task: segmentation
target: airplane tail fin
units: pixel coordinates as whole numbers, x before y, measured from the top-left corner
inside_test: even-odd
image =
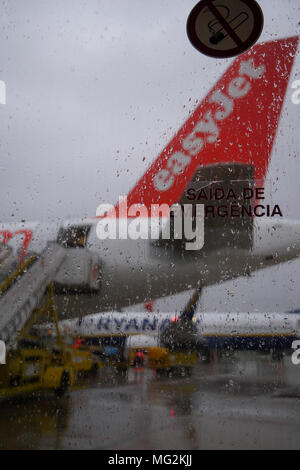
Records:
[[[192,298],[189,301],[185,308],[180,315],[179,319],[182,320],[192,320],[193,317],[195,313],[201,296],[202,291],[202,287],[197,287],[194,293]]]
[[[266,174],[288,83],[299,39],[295,36],[255,45],[252,49],[237,57],[217,83],[197,107],[127,196],[127,205],[144,204],[150,210],[152,204],[166,203],[170,206],[179,201],[187,185],[192,179],[196,171],[211,165],[242,164],[253,168],[254,182],[263,182]]]
[[[198,340],[194,323],[192,321],[194,315],[200,298],[202,289],[198,285],[192,297],[178,318],[161,331],[160,340],[161,345],[171,350],[184,351],[192,351],[197,349]]]

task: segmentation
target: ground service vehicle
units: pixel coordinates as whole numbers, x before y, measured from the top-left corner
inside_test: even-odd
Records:
[[[70,350],[66,348],[62,341],[59,330],[53,295],[53,284],[48,287],[47,297],[44,301],[41,307],[37,309],[33,312],[32,316],[18,336],[14,346],[9,351],[7,355],[6,364],[0,366],[0,397],[8,397],[20,394],[48,390],[54,391],[59,396],[64,395],[68,388],[74,384],[76,377],[76,367],[74,367],[74,356]],[[47,312],[50,313],[54,320],[57,331],[57,342],[50,347],[45,347],[39,338],[30,334],[33,326],[40,316]]]
[[[195,352],[171,351],[166,348],[156,347],[158,348],[153,347],[148,349],[148,362],[149,366],[157,371],[157,373],[170,373],[183,372],[187,375],[191,375],[192,369],[195,365],[197,360],[197,356]]]
[[[91,373],[95,375],[100,368],[102,367],[102,363],[96,355],[91,351],[81,346],[81,342],[77,341],[71,345],[73,346],[65,346],[66,350],[70,352],[71,355],[72,365],[77,378],[79,375]],[[63,341],[67,344],[67,340]]]

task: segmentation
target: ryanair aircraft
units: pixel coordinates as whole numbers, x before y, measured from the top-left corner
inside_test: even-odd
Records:
[[[176,347],[176,334],[179,330],[185,344],[192,334],[194,338],[194,344],[198,349],[221,350],[247,350],[270,351],[276,354],[292,349],[294,340],[300,339],[300,318],[299,313],[259,313],[255,312],[233,313],[196,312],[201,292],[201,289],[196,289],[195,293],[183,311],[178,315],[171,313],[133,312],[129,313],[121,312],[104,312],[78,319],[68,320],[60,322],[61,330],[66,334],[86,340],[86,343],[96,343],[106,338],[117,345],[118,337],[122,343],[126,337],[127,345],[145,347],[155,344],[159,345],[165,340],[166,334],[175,336],[171,339]],[[177,327],[177,332],[172,329],[172,325]],[[192,330],[188,327],[192,324]]]

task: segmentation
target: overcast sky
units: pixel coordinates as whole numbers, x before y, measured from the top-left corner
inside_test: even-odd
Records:
[[[186,18],[196,2],[192,0],[37,0],[9,0],[0,2],[0,79],[5,81],[7,86],[7,105],[0,105],[0,179],[1,221],[36,220],[52,220],[63,217],[94,216],[99,202],[115,202],[120,194],[126,194],[185,120],[198,99],[202,99],[233,60],[217,60],[201,55],[190,44],[186,35]],[[202,303],[206,310],[255,309],[277,310],[300,307],[300,260],[284,266],[276,267],[255,275],[250,279],[242,279],[205,290]],[[299,156],[299,106],[291,103],[291,81],[300,78],[299,53],[295,61],[268,174],[273,202],[279,204],[285,216],[300,220],[299,194],[300,167]],[[260,41],[300,34],[300,0],[259,0],[266,21]]]

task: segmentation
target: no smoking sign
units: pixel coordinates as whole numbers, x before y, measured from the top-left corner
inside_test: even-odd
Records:
[[[242,53],[251,47],[258,40],[263,28],[263,14],[261,9],[255,0],[202,0],[194,7],[189,16],[187,22],[187,33],[190,41],[196,49],[206,55],[217,58],[225,58],[234,56]]]

